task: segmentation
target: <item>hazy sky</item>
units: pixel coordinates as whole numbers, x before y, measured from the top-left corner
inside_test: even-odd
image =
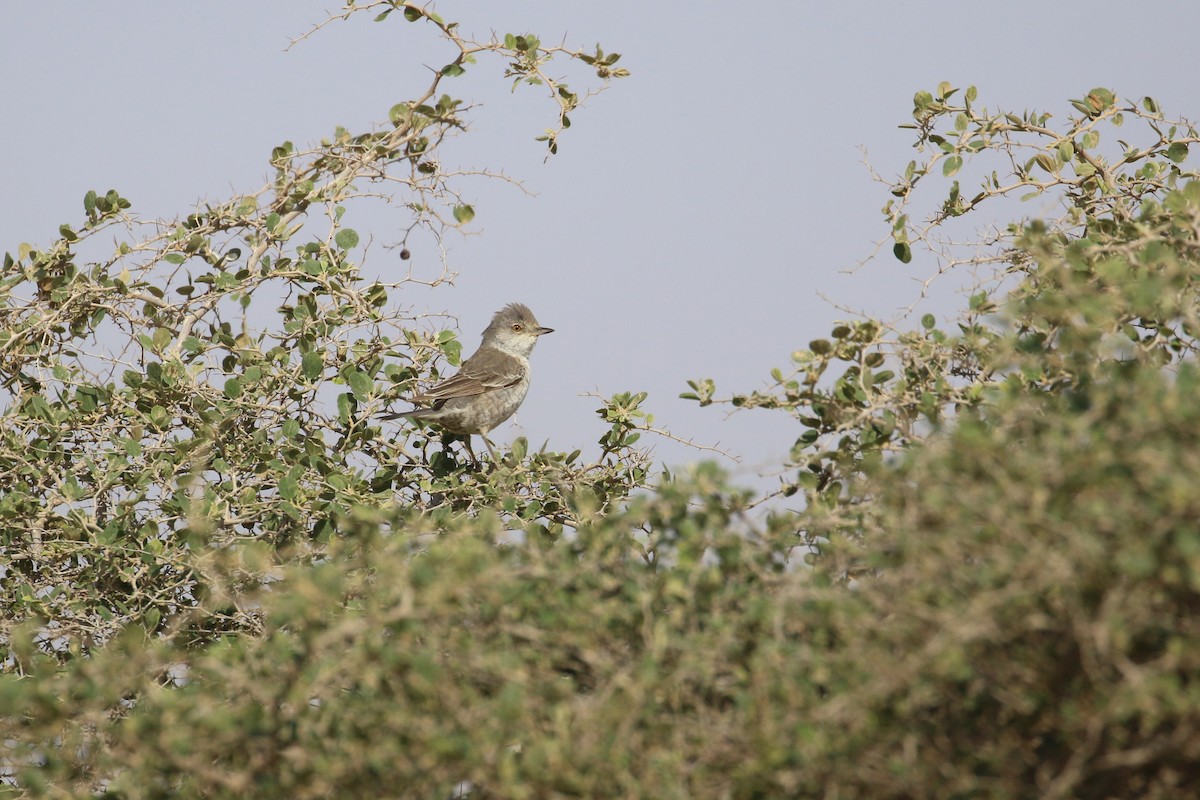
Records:
[[[927,2],[604,2],[444,0],[435,8],[471,34],[536,32],[543,40],[620,52],[633,75],[587,103],[550,162],[534,138],[550,121],[550,109],[532,92],[510,94],[498,63],[482,64],[447,87],[482,105],[470,114],[471,130],[447,152],[467,166],[495,168],[523,181],[532,197],[498,183],[472,182],[464,190],[477,212],[473,236],[449,241],[456,285],[397,298],[419,310],[446,311],[459,318],[465,348],[472,351],[492,312],[509,301],[525,301],[554,333],[538,346],[532,392],[518,416],[493,437],[505,442],[519,433],[563,451],[593,444],[604,428],[584,392],[649,391],[648,408],[678,435],[724,444],[745,459],[734,471],[744,483],[782,459],[801,429],[782,414],[701,409],[677,398],[689,377],[713,377],[726,392],[766,387],[770,370],[846,315],[821,297],[888,317],[911,302],[934,264],[926,256],[905,267],[887,256],[845,275],[887,232],[879,211],[888,196],[861,164],[864,146],[879,173],[895,175],[911,157],[912,132],[896,128],[910,118],[913,93],[943,81],[978,87],[980,104],[1069,114],[1068,100],[1105,85],[1125,97],[1155,96],[1169,114],[1200,118],[1200,88],[1193,66],[1200,5],[1180,3],[1052,2],[959,3]],[[191,4],[110,0],[104,3],[20,2],[0,11],[0,95],[4,102],[5,191],[0,194],[0,251],[51,241],[61,223],[79,221],[85,191],[117,188],[143,217],[185,215],[196,202],[258,189],[266,180],[270,147],[289,139],[300,145],[330,134],[337,124],[358,131],[386,119],[388,108],[422,91],[447,50],[428,29],[393,18],[373,25],[367,16],[328,28],[285,54],[286,43],[339,7],[332,0],[208,1]],[[399,238],[397,212],[351,221],[374,240],[365,264],[382,273],[402,269],[394,252],[380,247]],[[657,456],[674,464],[701,457],[692,451],[660,443]],[[417,251],[412,264],[436,272],[436,253]]]

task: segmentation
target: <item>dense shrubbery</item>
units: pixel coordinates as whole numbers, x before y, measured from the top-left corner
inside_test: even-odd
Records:
[[[997,281],[979,288],[953,334],[926,317],[916,331],[894,331],[870,319],[843,324],[796,355],[795,375],[777,374],[778,390],[730,397],[738,406],[781,408],[805,426],[774,512],[763,515],[711,465],[651,484],[633,442],[646,421],[636,393],[607,401],[603,461],[515,449],[489,471],[472,471],[413,436],[387,441],[369,415],[430,370],[432,352],[457,357],[453,337],[422,338],[389,308],[388,288],[363,279],[349,256],[358,238],[343,227],[309,239],[298,225],[313,204],[339,208],[359,167],[406,168],[432,225],[444,187],[428,155],[441,129],[458,125],[451,99],[393,113],[394,130],[331,142],[301,158],[278,151],[279,180],[273,190],[186,218],[165,235],[85,265],[77,243],[123,222],[120,196],[88,197],[87,221],[48,248],[5,259],[0,360],[9,398],[0,443],[4,674],[0,674],[0,791],[32,796],[213,797],[445,796],[500,797],[1180,797],[1199,779],[1200,405],[1193,353],[1198,311],[1200,188],[1181,167],[1195,132],[1167,124],[1151,101],[1125,108],[1103,89],[1089,93],[1060,133],[1041,115],[987,114],[945,87],[916,96],[915,127],[928,161],[910,166],[887,211],[902,259],[942,223],[1017,188],[1064,192],[1064,219],[1014,226],[996,240]],[[978,159],[1028,148],[1029,160],[969,201],[956,182],[929,227],[913,228],[907,210],[915,186],[938,162],[949,178]],[[465,56],[490,49],[535,79],[542,58],[565,54],[612,78],[612,57],[542,49],[528,36],[478,49],[433,19]],[[242,331],[225,316],[267,285],[280,295],[278,327]],[[143,346],[141,361],[80,355],[74,343],[100,328]],[[1141,121],[1151,140],[1108,160],[1099,151],[1099,125]],[[716,401],[712,382],[695,382],[697,400]]]
[[[262,597],[263,632],[194,649],[132,630],[87,659],[0,684],[0,700],[22,724],[7,735],[36,749],[41,764],[24,776],[29,787],[85,787],[108,775],[122,796],[321,797],[333,794],[445,796],[465,780],[482,796],[810,796],[1173,797],[1194,779],[1200,721],[1194,687],[1200,652],[1195,610],[1200,597],[1200,407],[1194,401],[1200,378],[1189,366],[1173,382],[1151,368],[1133,367],[1097,377],[1087,402],[1051,395],[1007,399],[874,481],[880,505],[869,529],[878,576],[849,591],[823,576],[780,569],[793,537],[781,528],[748,537],[719,475],[708,468],[581,528],[574,538],[497,544],[504,527],[493,515],[464,520],[419,547],[407,534],[413,521],[374,514],[343,520],[326,564],[289,567]],[[646,545],[654,545],[661,566],[647,565]],[[112,719],[130,696],[137,705]]]

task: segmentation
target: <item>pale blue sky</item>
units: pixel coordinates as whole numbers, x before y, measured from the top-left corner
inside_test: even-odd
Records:
[[[499,169],[523,181],[536,197],[476,180],[465,190],[477,210],[476,236],[449,241],[457,285],[401,298],[419,308],[456,314],[469,352],[494,309],[512,300],[526,302],[555,332],[534,353],[535,383],[521,413],[495,437],[506,442],[519,432],[564,451],[592,444],[604,429],[583,392],[649,391],[647,407],[678,434],[726,446],[746,459],[735,471],[743,482],[782,459],[800,429],[780,413],[727,414],[675,399],[689,377],[713,377],[725,391],[766,386],[769,370],[845,315],[817,295],[887,316],[911,302],[933,263],[926,257],[903,267],[888,256],[846,275],[886,232],[879,210],[888,197],[860,164],[865,146],[876,169],[889,176],[908,163],[912,133],[895,127],[909,118],[912,94],[943,81],[978,87],[981,104],[1068,112],[1067,99],[1104,85],[1127,97],[1155,96],[1169,114],[1200,118],[1200,87],[1192,73],[1200,6],[1178,3],[1057,2],[933,3],[535,1],[501,3],[445,0],[437,10],[475,34],[533,31],[546,40],[621,52],[632,75],[574,115],[558,156],[543,164],[543,147],[532,140],[548,123],[547,108],[529,93],[510,95],[495,63],[474,69],[451,88],[482,105],[471,116],[472,130],[450,150],[466,165]],[[111,1],[100,3],[43,2],[9,5],[0,16],[0,90],[6,190],[0,196],[0,250],[49,241],[61,223],[79,220],[85,191],[118,188],[144,217],[185,214],[197,200],[251,191],[265,182],[269,148],[288,138],[300,144],[328,135],[337,124],[359,131],[423,88],[445,49],[431,34],[396,17],[382,25],[360,20],[326,29],[285,54],[286,43],[338,7],[332,0],[212,1],[190,4]],[[397,239],[394,214],[354,220],[354,227],[376,239],[367,264],[381,271],[400,267],[394,252],[378,246]],[[700,455],[662,443],[657,455],[676,464]]]

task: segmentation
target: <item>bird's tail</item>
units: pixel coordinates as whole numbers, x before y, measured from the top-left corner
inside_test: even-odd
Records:
[[[416,409],[404,412],[395,412],[381,415],[380,420],[392,420],[404,418],[420,418],[427,415],[433,409]]]

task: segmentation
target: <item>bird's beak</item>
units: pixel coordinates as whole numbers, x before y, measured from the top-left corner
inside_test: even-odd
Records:
[[[536,330],[536,334],[539,336],[555,332],[554,329],[546,327],[538,327]]]

